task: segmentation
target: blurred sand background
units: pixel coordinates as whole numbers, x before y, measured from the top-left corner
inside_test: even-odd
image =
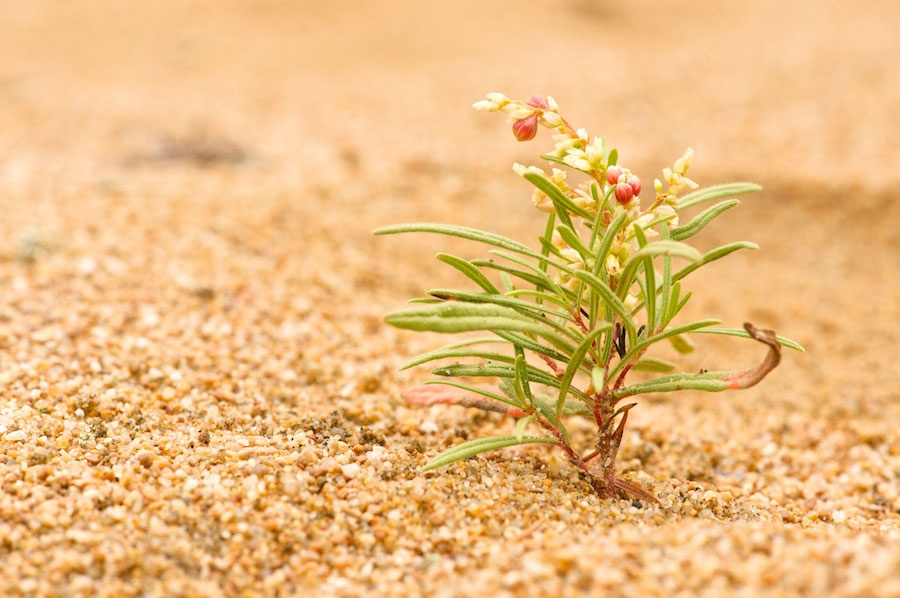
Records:
[[[899,4],[888,1],[711,1],[361,2],[211,1],[137,2],[41,0],[0,5],[0,594],[5,596],[580,595],[900,596],[900,372],[897,364],[900,256]],[[663,509],[597,500],[558,456],[539,447],[490,456],[424,476],[417,468],[431,455],[476,434],[509,433],[509,421],[460,408],[407,409],[398,391],[428,378],[425,369],[397,372],[406,358],[448,340],[387,329],[380,318],[426,288],[461,283],[432,256],[439,250],[475,257],[480,247],[427,236],[373,238],[372,228],[400,221],[439,221],[478,226],[527,241],[541,229],[527,186],[508,168],[551,147],[546,132],[529,144],[516,143],[501,117],[470,110],[488,90],[519,97],[553,94],[569,121],[608,138],[646,183],[691,145],[697,151],[691,175],[702,184],[752,179],[766,188],[702,233],[701,249],[746,237],[762,249],[733,256],[693,277],[690,316],[718,317],[731,327],[748,320],[802,342],[808,353],[787,352],[783,364],[761,385],[744,393],[647,399],[630,414],[621,471],[660,496]],[[735,367],[760,357],[752,344],[704,337],[684,369]]]

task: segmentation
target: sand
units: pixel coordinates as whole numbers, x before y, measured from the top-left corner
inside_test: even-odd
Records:
[[[0,593],[5,596],[837,596],[900,596],[900,372],[897,364],[900,256],[900,159],[894,129],[900,102],[896,6],[887,2],[698,2],[690,10],[655,0],[621,3],[580,1],[415,3],[147,2],[79,1],[8,3],[0,11]],[[749,320],[803,343],[761,385],[742,393],[645,397],[631,413],[619,462],[620,475],[656,494],[661,507],[630,500],[600,501],[557,451],[540,446],[493,453],[425,474],[420,465],[445,448],[480,435],[512,433],[511,420],[459,407],[409,408],[400,391],[429,378],[427,368],[398,371],[404,360],[449,339],[389,329],[381,318],[427,288],[466,284],[432,256],[439,251],[481,257],[481,247],[426,235],[374,238],[372,228],[401,221],[440,221],[487,228],[534,244],[542,225],[525,184],[509,169],[551,146],[547,137],[518,145],[499,116],[472,112],[469,104],[491,90],[522,97],[549,92],[572,121],[612,140],[626,162],[648,182],[691,145],[697,153],[691,173],[703,184],[752,179],[766,188],[702,233],[701,249],[745,237],[762,245],[694,275],[686,317],[719,317],[730,327]],[[758,345],[721,338],[702,338],[683,369],[740,367],[762,357]],[[574,437],[588,444],[589,425],[573,424]]]

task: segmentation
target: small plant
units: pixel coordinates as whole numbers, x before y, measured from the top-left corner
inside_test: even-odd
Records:
[[[517,419],[513,434],[468,441],[445,451],[424,465],[430,470],[489,450],[538,442],[559,446],[601,498],[612,498],[619,492],[655,502],[646,491],[615,476],[615,461],[630,409],[637,403],[622,401],[639,395],[688,389],[711,392],[747,388],[761,381],[780,361],[781,345],[802,350],[798,344],[746,323],[743,330],[717,327],[722,322],[712,319],[674,323],[692,294],[681,286],[690,273],[737,250],[758,248],[747,241],[730,243],[703,254],[685,242],[740,201],[729,198],[705,209],[683,225],[679,221],[680,212],[699,204],[760,190],[753,183],[730,183],[697,190],[697,184],[686,176],[694,154],[691,148],[662,174],[665,181],[655,180],[650,205],[641,208],[642,181],[619,163],[617,152],[602,136],[590,139],[586,131],[569,126],[552,97],[535,96],[523,103],[494,92],[473,106],[478,110],[508,114],[515,137],[522,142],[535,137],[539,124],[554,131],[555,149],[540,157],[559,166],[549,174],[535,166],[514,165],[512,169],[535,187],[531,198],[536,208],[548,214],[539,250],[493,233],[459,226],[426,223],[389,226],[374,231],[378,235],[408,232],[430,232],[460,237],[493,246],[491,259],[467,260],[440,252],[436,258],[470,278],[481,290],[434,289],[412,302],[425,304],[387,315],[384,321],[399,328],[447,333],[485,331],[495,336],[468,339],[413,358],[404,368],[443,359],[476,358],[480,363],[456,363],[435,368],[431,373],[448,378],[491,377],[500,379],[496,388],[453,380],[436,380],[404,394],[408,401],[418,404],[450,403],[504,413]],[[664,340],[682,354],[693,350],[689,334],[719,334],[755,339],[767,346],[767,356],[758,366],[735,370],[670,373],[676,366],[649,353]],[[590,417],[598,426],[595,444],[587,453],[575,448],[563,421],[572,416]],[[626,381],[634,370],[666,374],[634,382]],[[492,342],[507,345],[506,353],[489,350]],[[572,171],[583,181],[570,182]],[[499,285],[486,273],[495,271]],[[526,435],[529,426],[540,433]]]

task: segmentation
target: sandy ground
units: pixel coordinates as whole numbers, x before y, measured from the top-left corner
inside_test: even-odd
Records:
[[[900,410],[897,323],[900,319],[900,155],[896,138],[900,98],[896,2],[728,1],[614,3],[584,0],[514,2],[137,2],[5,2],[0,9],[0,590],[3,596],[276,596],[319,595],[900,596]],[[509,433],[510,421],[457,407],[410,409],[401,404],[399,390],[428,378],[426,370],[397,371],[406,358],[447,340],[388,329],[380,318],[426,288],[461,282],[431,256],[440,249],[474,257],[481,249],[444,238],[372,238],[371,228],[393,222],[433,220],[478,226],[527,240],[541,227],[524,184],[508,168],[549,146],[549,141],[517,145],[500,117],[472,112],[468,105],[492,89],[516,96],[552,93],[572,120],[613,140],[625,161],[648,181],[692,144],[698,154],[692,172],[701,183],[755,179],[767,188],[703,233],[701,247],[747,237],[763,246],[695,276],[689,316],[716,316],[734,327],[747,319],[800,341],[809,352],[792,353],[762,385],[740,394],[648,398],[632,412],[620,462],[621,474],[655,492],[663,507],[596,499],[558,454],[540,447],[490,455],[425,475],[418,468],[438,451],[479,434]],[[704,338],[684,369],[735,367],[760,357],[753,344]]]

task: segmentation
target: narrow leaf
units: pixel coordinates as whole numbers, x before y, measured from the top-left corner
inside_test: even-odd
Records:
[[[689,245],[675,241],[660,240],[646,245],[630,256],[624,265],[620,285],[616,293],[623,299],[631,285],[638,267],[646,257],[665,256],[680,257],[695,262],[692,266],[697,264],[704,257],[697,250]]]
[[[736,199],[731,199],[719,203],[706,209],[686,224],[672,229],[671,234],[672,239],[678,241],[682,241],[693,236],[698,233],[710,223],[714,219],[726,211],[738,205],[740,201]]]
[[[448,449],[429,461],[423,467],[424,471],[431,470],[481,453],[517,445],[544,443],[552,444],[558,442],[554,439],[542,437],[524,437],[519,439],[514,436],[496,436],[469,441]]]
[[[694,330],[690,333],[713,334],[718,334],[746,338],[752,338],[749,333],[742,329],[722,328],[703,328]],[[805,353],[805,349],[799,344],[791,340],[781,336],[777,336],[776,338],[780,345]]]
[[[543,313],[567,319],[574,320],[573,316],[567,311],[553,309],[531,302],[504,295],[489,294],[451,289],[431,289],[426,292],[440,299],[474,303],[489,303],[509,307],[531,318],[540,320],[539,314]],[[538,314],[537,319],[534,314]]]
[[[481,271],[471,263],[459,257],[443,253],[438,253],[436,257],[439,260],[450,265],[472,280],[488,293],[499,294],[499,291]]]
[[[610,372],[606,379],[607,384],[616,377],[621,370],[637,355],[648,347],[662,340],[697,329],[714,325],[721,323],[719,320],[709,319],[692,322],[670,328],[655,335],[638,342],[629,349],[620,361]]]
[[[509,356],[491,352],[472,349],[457,349],[451,350],[439,349],[434,351],[424,353],[416,356],[403,365],[399,370],[405,370],[424,363],[441,359],[468,357],[472,357],[492,360],[505,363],[514,363],[515,359]]]
[[[515,385],[517,393],[523,404],[529,405],[533,404],[533,398],[528,378],[528,367],[526,364],[522,347],[515,347],[516,353],[516,357],[514,362],[515,378]]]
[[[529,423],[535,419],[536,415],[531,415],[524,417],[517,420],[515,428],[515,437],[517,441],[521,442],[524,436],[524,433]]]
[[[515,378],[515,369],[511,366],[500,364],[481,364],[475,365],[455,364],[435,368],[431,371],[435,375],[450,377],[486,377]],[[532,382],[559,389],[561,382],[556,377],[530,366],[526,373],[526,379]],[[576,388],[570,388],[569,392],[584,400],[588,400],[587,396]]]
[[[590,250],[586,247],[573,229],[565,225],[559,225],[556,228],[562,238],[569,246],[577,251],[586,264],[592,256]]]
[[[640,371],[657,372],[670,372],[676,368],[676,364],[663,359],[645,356],[640,358],[631,369]]]
[[[753,192],[759,191],[763,188],[755,183],[741,182],[731,183],[716,185],[697,190],[681,198],[676,206],[676,210],[681,210],[704,202],[727,197],[732,197]]]
[[[703,255],[701,260],[691,264],[680,270],[673,275],[673,281],[677,281],[682,279],[686,276],[704,265],[722,258],[739,249],[759,249],[758,245],[754,243],[745,241],[740,241],[727,244],[712,250]]]
[[[487,331],[511,331],[528,332],[539,335],[556,344],[568,345],[567,341],[551,329],[510,308],[498,305],[465,303],[453,301],[448,301],[440,304],[414,307],[392,313],[385,317],[385,322],[402,329],[451,333],[480,330]]]
[[[536,258],[542,258],[541,254],[518,242],[496,234],[467,227],[435,223],[408,223],[388,226],[379,228],[372,232],[376,235],[383,235],[410,232],[430,232],[458,237],[500,247],[521,254]]]
[[[603,332],[611,328],[611,325],[607,323],[597,327],[588,334],[576,348],[567,366],[561,381],[560,388],[555,411],[557,421],[561,414],[565,400],[569,391],[575,375],[582,365],[582,361],[596,339]]]
[[[429,380],[423,383],[426,385],[441,385],[454,387],[481,395],[515,407],[523,407],[523,405],[516,402],[514,400],[486,390],[478,386],[471,385],[455,381],[445,380]]]
[[[681,335],[677,335],[675,336],[669,337],[669,342],[675,350],[682,354],[692,353],[695,349],[695,347],[689,339]]]
[[[592,219],[591,215],[585,210],[577,205],[567,196],[549,179],[542,175],[530,173],[526,173],[523,177],[547,195],[553,202],[557,208],[557,212],[562,222],[574,228],[568,214],[570,212],[587,219]]]
[[[612,309],[622,320],[626,328],[632,336],[636,335],[636,326],[631,314],[623,302],[610,288],[604,281],[590,273],[583,271],[578,271],[575,276],[586,283],[598,293],[606,305]]]

